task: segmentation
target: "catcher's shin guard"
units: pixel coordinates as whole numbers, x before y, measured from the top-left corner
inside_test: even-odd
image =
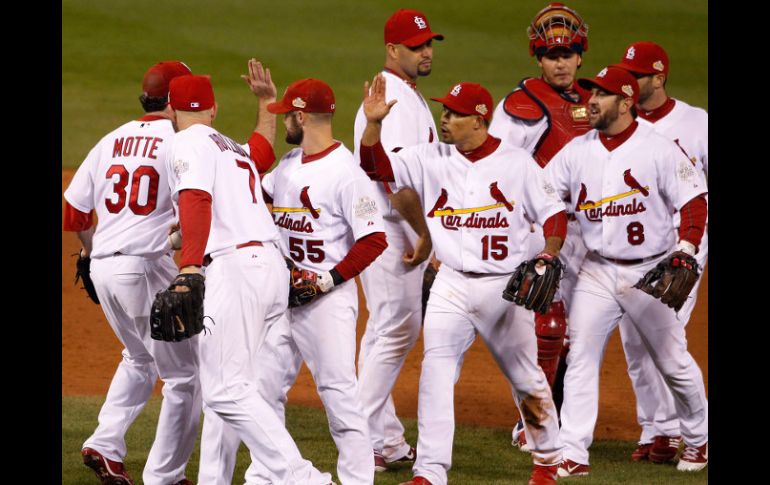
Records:
[[[567,330],[566,314],[563,302],[559,301],[554,301],[546,314],[542,314],[535,312],[535,332],[537,337],[538,357],[538,363],[544,372],[550,386],[552,387],[554,383]]]

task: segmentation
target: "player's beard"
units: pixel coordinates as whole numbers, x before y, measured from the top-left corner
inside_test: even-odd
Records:
[[[648,82],[643,84],[644,87],[640,86],[639,98],[637,104],[641,106],[653,95],[654,89],[651,82]]]
[[[589,114],[589,122],[592,128],[596,129],[600,131],[605,130],[615,121],[619,118],[619,109],[620,101],[614,103],[611,107],[604,112],[599,114],[598,117],[593,120],[591,118]]]
[[[286,143],[293,145],[301,145],[303,140],[304,130],[299,124],[293,116],[289,121],[289,125],[287,128],[286,135],[285,139]]]
[[[426,67],[418,66],[417,73],[418,77],[423,77],[427,76],[431,73],[432,69],[432,64],[430,67]]]

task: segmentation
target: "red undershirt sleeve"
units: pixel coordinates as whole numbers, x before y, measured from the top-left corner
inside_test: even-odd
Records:
[[[179,192],[179,217],[181,231],[183,235],[180,268],[187,266],[202,266],[206,244],[209,236],[212,214],[212,196],[205,191],[193,189],[189,189]]]
[[[63,230],[78,232],[87,230],[93,226],[93,211],[86,213],[80,211],[71,206],[65,199],[65,211],[63,221]]]
[[[273,148],[264,136],[257,132],[253,132],[248,141],[248,144],[250,148],[250,157],[255,164],[260,174],[267,172],[275,161],[276,157]]]
[[[367,146],[361,143],[360,148],[360,166],[372,180],[390,182],[395,182],[393,170],[389,159],[380,141],[372,146]]]
[[[701,242],[705,229],[708,209],[707,208],[707,202],[704,195],[700,195],[684,205],[680,211],[681,221],[678,233],[680,240],[688,241],[696,247],[696,253]]]
[[[376,232],[367,235],[357,240],[351,248],[347,255],[338,263],[332,271],[336,271],[344,281],[350,280],[359,274],[375,260],[387,247],[387,242],[385,232]]]
[[[545,239],[552,237],[557,237],[563,240],[566,238],[567,230],[567,216],[565,211],[560,211],[547,219],[543,227],[543,234]]]

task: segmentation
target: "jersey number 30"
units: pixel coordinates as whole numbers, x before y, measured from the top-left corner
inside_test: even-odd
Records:
[[[157,197],[159,181],[159,175],[154,167],[144,165],[136,168],[131,178],[130,198],[128,201],[128,205],[131,211],[137,215],[145,216],[154,211],[157,205]],[[118,196],[117,201],[114,203],[112,197],[105,199],[106,208],[111,213],[118,213],[125,207],[127,199],[127,189],[129,181],[129,173],[125,166],[121,165],[111,165],[106,174],[106,179],[113,179],[113,192]],[[139,201],[139,191],[143,179],[148,180],[147,195],[147,201],[142,205]],[[114,175],[118,175],[117,181],[114,180]]]

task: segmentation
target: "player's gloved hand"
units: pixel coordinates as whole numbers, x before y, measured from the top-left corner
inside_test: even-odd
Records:
[[[634,286],[656,298],[658,298],[665,304],[678,312],[687,300],[700,275],[700,268],[695,257],[681,250],[677,250],[657,264],[654,268],[647,272]]]
[[[543,314],[547,312],[553,300],[565,267],[558,257],[542,252],[529,261],[522,262],[510,278],[503,294],[503,298],[516,304]]]
[[[100,304],[93,282],[90,276],[90,266],[91,258],[88,256],[83,256],[82,250],[77,254],[78,258],[76,264],[76,274],[75,285],[80,280],[82,280],[83,286],[89,297],[95,304]]]
[[[205,280],[203,275],[199,273],[180,273],[166,290],[157,293],[152,306],[150,321],[151,337],[156,340],[172,342],[178,342],[192,337],[203,331],[203,305],[205,290]]]
[[[289,307],[293,308],[308,304],[320,295],[329,292],[334,286],[333,278],[329,272],[317,273],[313,271],[300,269],[295,264],[290,258],[285,258],[290,274],[289,303]]]

